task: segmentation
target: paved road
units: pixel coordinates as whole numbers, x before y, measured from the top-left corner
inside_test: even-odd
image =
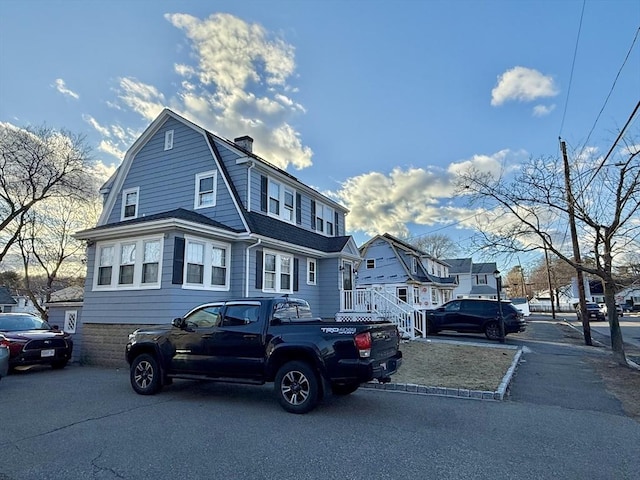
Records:
[[[300,416],[286,413],[277,405],[270,388],[179,381],[156,396],[146,397],[133,394],[125,371],[73,366],[59,372],[45,369],[11,375],[0,382],[0,480],[59,479],[396,479],[549,479],[568,478],[591,479],[640,479],[640,423],[624,416],[620,404],[606,392],[581,360],[582,346],[563,350],[551,323],[533,322],[537,335],[521,341],[528,347],[512,384],[511,398],[503,402],[416,395],[362,389],[347,398],[330,398],[311,414]]]
[[[634,346],[640,348],[640,312],[625,313],[623,317],[619,318],[620,327],[625,344],[629,344]],[[593,339],[603,341],[610,344],[610,328],[608,322],[604,322],[591,322],[590,325]],[[582,331],[582,324],[577,318],[575,314],[569,314],[563,313],[558,315],[558,318],[563,318],[581,331]]]

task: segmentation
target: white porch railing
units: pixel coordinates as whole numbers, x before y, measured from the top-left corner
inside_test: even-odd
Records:
[[[389,292],[370,289],[360,289],[354,290],[342,291],[341,302],[341,312],[352,312],[351,317],[358,314],[362,314],[366,313],[378,317],[383,318],[396,324],[403,335],[412,339],[419,337],[426,337],[426,319],[425,312],[414,307],[406,302],[402,301],[393,294]]]

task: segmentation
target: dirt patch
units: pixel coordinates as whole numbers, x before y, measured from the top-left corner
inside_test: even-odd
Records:
[[[497,347],[483,347],[434,342],[424,342],[414,341],[403,343],[400,348],[403,353],[403,363],[397,373],[393,375],[392,380],[396,383],[407,383],[428,386],[456,388],[463,388],[473,390],[496,391],[511,365],[517,350]]]

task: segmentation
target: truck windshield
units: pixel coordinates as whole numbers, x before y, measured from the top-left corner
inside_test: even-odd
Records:
[[[278,303],[274,306],[274,312],[273,317],[283,320],[310,319],[313,318],[309,304],[305,301],[301,300],[292,300],[289,301]]]

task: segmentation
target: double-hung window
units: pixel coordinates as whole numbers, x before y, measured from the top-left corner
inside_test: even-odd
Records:
[[[132,285],[134,281],[135,260],[136,254],[136,243],[122,243],[120,251],[120,263],[118,285]]]
[[[185,257],[185,270],[184,287],[194,289],[223,290],[228,290],[230,283],[229,261],[230,257],[230,245],[222,243],[192,238],[186,238]]]
[[[334,236],[335,232],[335,227],[334,223],[335,219],[334,214],[334,210],[327,206],[320,203],[316,203],[316,216],[315,221],[316,231],[324,233],[329,236]]]
[[[307,284],[310,285],[316,285],[317,279],[317,264],[315,259],[308,258],[307,261]]]
[[[200,173],[196,175],[195,184],[195,198],[194,205],[195,209],[215,206],[216,202],[217,176],[217,171],[211,171],[209,172]]]
[[[265,251],[263,265],[263,292],[289,293],[293,293],[293,285],[292,281],[293,273],[293,256],[277,252]]]
[[[139,289],[160,288],[161,284],[160,277],[163,242],[162,237],[155,237],[133,238],[104,244],[98,243],[96,247],[96,254],[94,280],[93,285],[96,290]]]
[[[104,285],[111,285],[112,272],[114,257],[114,246],[110,245],[99,247],[99,252],[98,256],[99,260],[98,266],[97,285],[103,286]]]
[[[268,178],[262,188],[266,188],[265,201],[266,199],[266,211],[268,215],[292,223],[296,222],[296,194],[295,190],[271,178]]]
[[[154,284],[158,282],[159,276],[160,254],[160,244],[159,240],[145,240],[143,243],[143,256],[144,254],[142,269],[142,275],[141,284]]]
[[[281,201],[280,196],[281,188],[280,184],[270,179],[269,184],[269,193],[268,191],[269,199],[269,213],[276,216],[280,216],[280,209]]]
[[[127,189],[122,192],[122,205],[121,220],[137,218],[138,212],[138,207],[139,187]]]

